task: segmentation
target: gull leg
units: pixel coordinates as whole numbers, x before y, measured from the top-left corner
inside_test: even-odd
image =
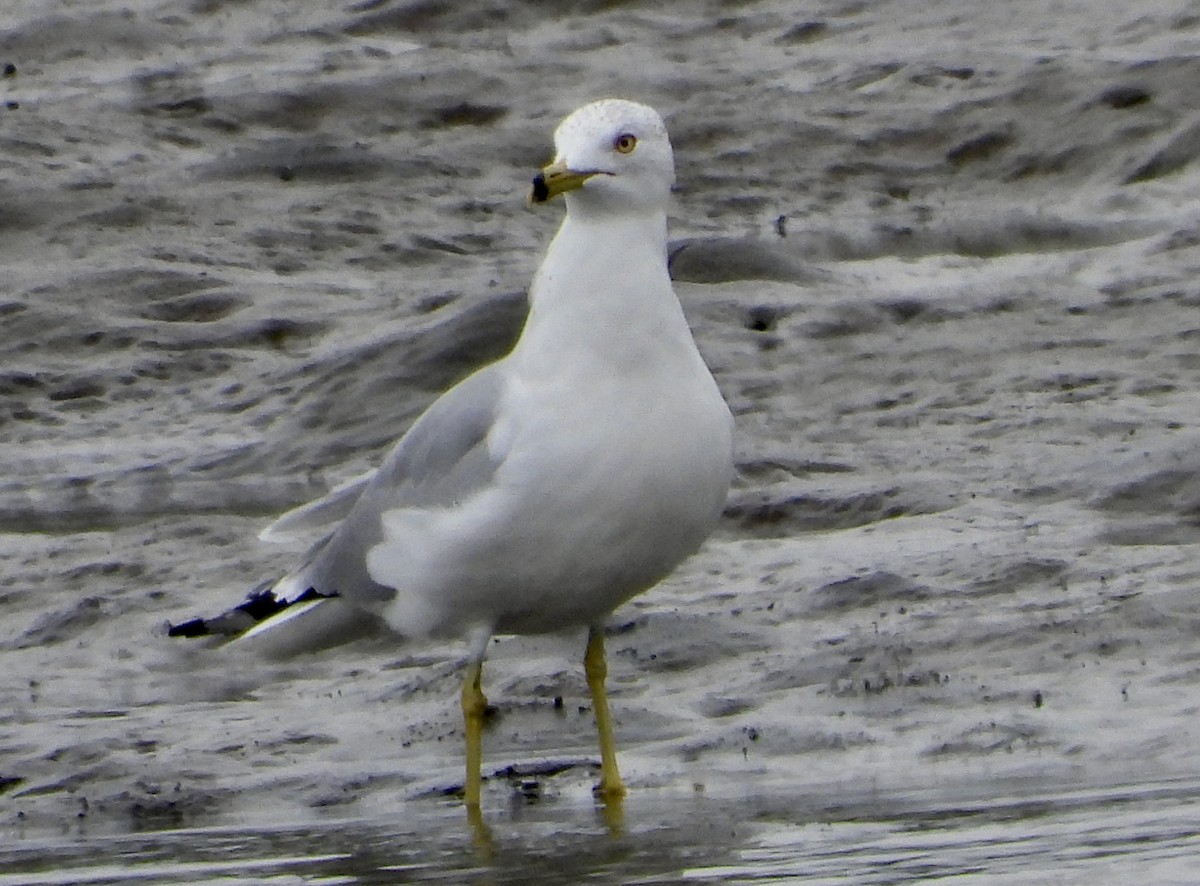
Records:
[[[605,801],[620,800],[626,792],[618,770],[612,724],[605,686],[607,667],[603,633],[602,629],[593,627],[590,631],[584,661],[586,678],[591,693],[598,730],[601,755],[601,781],[595,792]]]
[[[479,814],[481,803],[482,730],[487,701],[481,689],[482,667],[482,659],[477,657],[472,659],[467,669],[462,690],[462,707],[464,719],[466,742],[466,777],[464,785],[464,801],[469,813]]]

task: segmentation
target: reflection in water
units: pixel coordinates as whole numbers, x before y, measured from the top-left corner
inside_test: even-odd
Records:
[[[487,864],[494,859],[496,842],[486,814],[480,806],[463,804],[462,809],[471,835],[476,859]],[[595,809],[597,820],[602,822],[610,838],[618,839],[625,835],[624,791],[602,795],[599,790],[593,789],[596,805]],[[515,797],[524,797],[525,803],[518,800],[518,809],[526,808],[540,802],[540,791],[524,793],[528,785],[522,784]],[[556,773],[566,771],[573,767],[559,763],[551,763],[546,766],[536,767],[539,771]],[[533,772],[534,767],[523,767]],[[453,792],[457,798],[459,792]]]
[[[278,829],[194,829],[104,837],[20,837],[0,847],[0,886],[47,884],[194,883],[300,880],[316,884],[449,882],[514,883],[630,882],[647,883],[903,883],[937,877],[990,883],[1077,882],[1091,875],[1113,883],[1137,876],[1158,883],[1200,883],[1200,780],[1021,794],[1008,785],[991,785],[1006,795],[991,800],[959,792],[837,798],[835,802],[773,794],[749,799],[639,795],[628,800],[623,832],[618,809],[543,804],[490,823],[467,821],[457,803],[410,803],[404,822],[352,821]]]

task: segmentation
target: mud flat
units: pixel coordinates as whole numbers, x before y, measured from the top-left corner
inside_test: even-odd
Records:
[[[524,289],[557,217],[523,206],[529,171],[547,159],[553,122],[584,100],[614,93],[650,102],[669,118],[680,168],[673,273],[698,339],[739,421],[738,481],[718,537],[671,579],[614,615],[610,647],[613,697],[630,796],[626,870],[600,849],[590,792],[593,739],[576,638],[503,638],[491,652],[488,808],[499,836],[525,864],[568,850],[601,873],[733,866],[748,878],[814,848],[812,833],[856,842],[858,883],[885,869],[872,846],[970,871],[971,855],[912,836],[950,809],[1012,810],[995,881],[1021,882],[1024,846],[1049,846],[1065,883],[1092,861],[1192,882],[1195,847],[1180,813],[1195,796],[1200,554],[1200,128],[1200,19],[1184,4],[890,2],[709,3],[682,14],[631,4],[345,4],[15,1],[0,20],[0,562],[0,806],[5,862],[27,879],[71,846],[159,852],[183,864],[180,827],[205,847],[287,826],[347,850],[345,833],[426,839],[430,877],[462,862],[462,822],[442,792],[459,780],[458,649],[370,641],[281,664],[168,643],[164,624],[219,607],[283,568],[297,552],[255,540],[271,516],[367,469],[440,389],[507,347],[521,325]],[[1092,825],[1110,850],[1090,852],[1076,841]]]

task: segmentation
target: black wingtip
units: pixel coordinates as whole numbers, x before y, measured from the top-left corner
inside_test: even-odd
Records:
[[[167,636],[172,637],[183,637],[190,638],[204,636],[208,636],[211,632],[206,621],[201,618],[197,618],[175,625],[168,624]]]
[[[260,591],[252,592],[242,603],[235,607],[236,611],[244,613],[257,622],[263,621],[289,606],[289,602],[276,596],[272,590],[268,589]]]
[[[211,618],[195,618],[176,625],[168,624],[167,636],[191,638],[217,635],[234,637],[248,630],[256,624],[270,618],[294,604],[316,599],[335,597],[337,593],[325,594],[310,588],[291,601],[278,596],[268,587],[261,587],[251,592],[242,603],[222,614]]]

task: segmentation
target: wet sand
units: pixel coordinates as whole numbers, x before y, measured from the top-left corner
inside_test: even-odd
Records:
[[[457,691],[462,648],[374,640],[282,663],[167,641],[165,624],[219,609],[284,568],[299,550],[256,541],[271,516],[369,468],[436,393],[510,344],[522,320],[523,293],[560,211],[528,211],[523,199],[531,171],[548,158],[554,122],[585,99],[620,94],[656,105],[669,120],[680,174],[673,274],[698,340],[738,420],[738,480],[718,536],[666,583],[613,615],[609,672],[633,835],[648,832],[644,813],[705,796],[743,811],[768,794],[822,810],[849,793],[889,804],[940,787],[986,800],[1031,779],[1058,792],[1172,783],[1194,798],[1200,508],[1200,139],[1195,108],[1200,20],[1185,3],[883,3],[716,3],[678,14],[632,4],[577,3],[568,13],[512,2],[445,11],[439,4],[381,2],[297,8],[285,2],[16,3],[0,16],[0,292],[0,653],[0,817],[10,846],[163,829],[451,820],[461,761]],[[492,826],[517,844],[564,821],[591,834],[594,743],[577,638],[503,638],[492,647],[486,687],[497,712],[484,744],[488,769],[570,763],[556,775],[489,779],[484,800]]]

